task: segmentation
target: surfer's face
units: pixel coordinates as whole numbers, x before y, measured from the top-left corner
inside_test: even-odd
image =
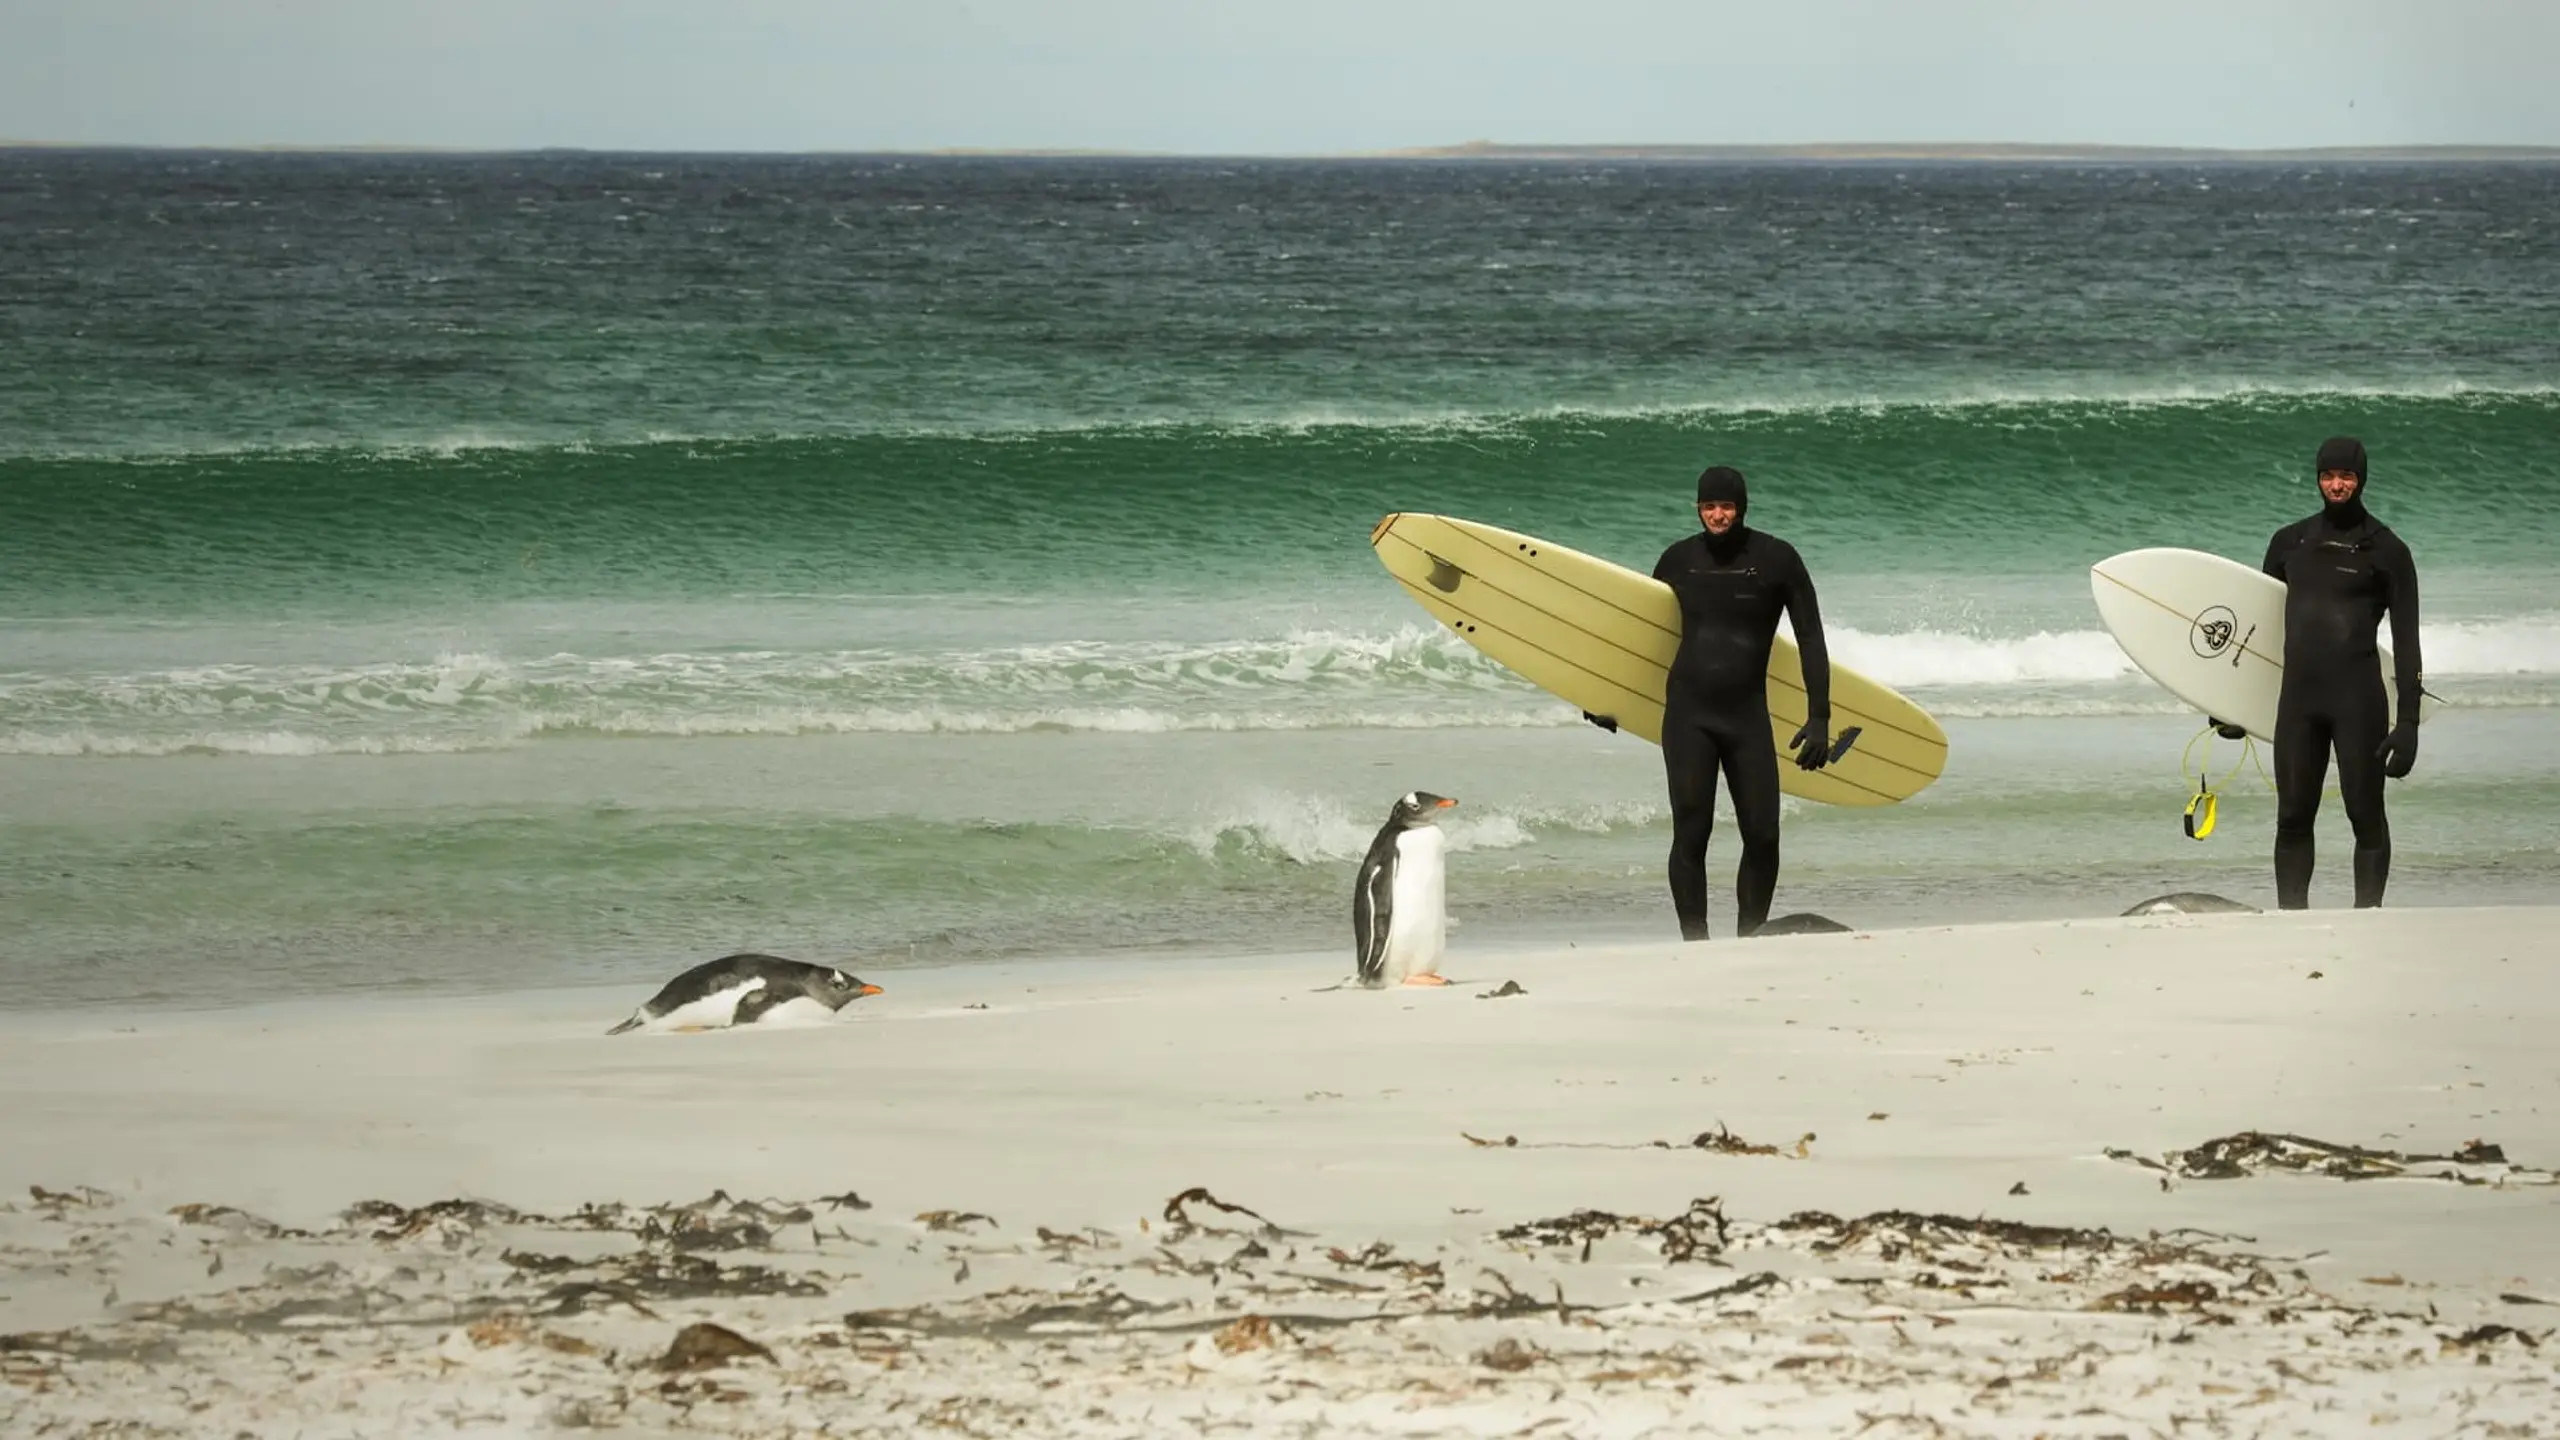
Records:
[[[1739,506],[1730,501],[1699,501],[1697,508],[1700,520],[1707,533],[1721,535],[1728,533],[1738,520]]]
[[[2342,504],[2354,498],[2360,486],[2361,482],[2353,471],[2334,470],[2321,473],[2318,477],[2318,485],[2324,501],[2333,504]]]

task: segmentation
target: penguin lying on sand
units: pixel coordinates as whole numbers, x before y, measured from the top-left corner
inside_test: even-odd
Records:
[[[1436,972],[1446,944],[1444,836],[1433,820],[1439,810],[1456,805],[1456,800],[1416,790],[1398,799],[1357,872],[1353,900],[1356,959],[1360,984],[1374,988],[1392,982],[1414,985],[1448,985]]]
[[[755,953],[739,953],[700,964],[672,979],[630,1017],[607,1032],[615,1035],[642,1028],[663,1032],[690,1032],[781,1020],[804,1021],[829,1017],[852,1000],[881,993],[880,988],[831,967]]]
[[[1749,934],[1753,937],[1777,937],[1818,934],[1851,933],[1854,928],[1813,912],[1796,912],[1766,920]]]
[[[2247,913],[2262,913],[2258,907],[2205,892],[2173,892],[2141,901],[2121,913],[2126,916],[2169,914]]]

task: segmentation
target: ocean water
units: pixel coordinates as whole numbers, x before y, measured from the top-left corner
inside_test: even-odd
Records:
[[[2133,545],[2187,544],[2255,563],[2272,529],[2315,508],[2308,457],[2328,433],[2361,434],[2374,455],[2370,500],[2420,560],[2429,686],[2448,702],[2392,799],[2395,905],[2549,900],[2560,884],[2560,166],[1369,163],[551,155],[413,157],[0,150],[0,1006],[183,1004],[657,980],[726,948],[760,948],[881,968],[1029,955],[1222,956],[1347,945],[1351,867],[1397,793],[1450,793],[1457,960],[1513,944],[1671,936],[1658,751],[1606,734],[1440,631],[1385,578],[1365,542],[1384,512],[1433,509],[1508,525],[1642,568],[1687,528],[1696,470],[1730,462],[1753,479],[1752,522],[1794,541],[1818,582],[1835,653],[1941,715],[1955,744],[1945,779],[1890,811],[1790,806],[1779,905],[1873,925],[2113,913],[2157,890],[2204,887],[2267,905],[2272,795],[2248,759],[2132,670],[2095,622],[2087,563]],[[2222,831],[2198,844],[2177,823],[2200,764],[2225,783]],[[2347,827],[2330,804],[2314,904],[2345,904]],[[1734,846],[1711,852],[1721,932]]]

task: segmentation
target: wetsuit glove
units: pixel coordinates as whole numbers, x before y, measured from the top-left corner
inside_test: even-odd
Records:
[[[2412,772],[2417,756],[2417,729],[2414,719],[2400,721],[2387,735],[2376,752],[2385,776],[2393,779],[2404,778]]]
[[[1791,748],[1797,749],[1796,763],[1802,769],[1809,771],[1820,769],[1829,762],[1831,745],[1828,729],[1827,717],[1817,717],[1810,720],[1797,731],[1789,743]]]
[[[2422,682],[2401,677],[2395,681],[2398,702],[2395,712],[2395,725],[2375,752],[2387,778],[2405,778],[2414,767],[2418,748],[2416,725],[2424,695]]]
[[[1619,727],[1614,717],[1599,715],[1584,710],[1581,717],[1586,721],[1610,733],[1615,733]]]

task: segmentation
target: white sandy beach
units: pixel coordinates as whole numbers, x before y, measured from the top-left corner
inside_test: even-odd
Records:
[[[2546,1435],[2560,1432],[2560,1086],[2551,909],[2414,909],[2000,925],[1719,943],[1482,953],[1457,936],[1445,992],[1332,990],[1346,958],[973,967],[873,975],[888,988],[825,1027],[668,1036],[602,1034],[665,976],[624,988],[373,1007],[304,1005],[204,1014],[47,1014],[0,1018],[0,1434],[371,1436],[613,1429],[632,1434],[2050,1435]],[[669,1358],[680,1329],[725,1326],[757,1351]],[[2271,1141],[2179,1156],[2246,1133],[2415,1157],[2394,1161]]]

